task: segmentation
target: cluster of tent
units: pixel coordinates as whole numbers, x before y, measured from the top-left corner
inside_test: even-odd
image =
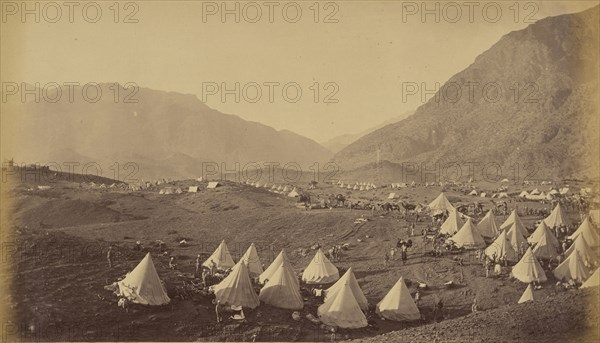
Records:
[[[240,260],[236,264],[223,240],[215,251],[202,265],[208,267],[215,265],[219,269],[231,269],[230,273],[218,284],[213,286],[215,297],[223,305],[235,307],[257,308],[261,301],[275,307],[292,310],[298,310],[304,308],[304,300],[301,294],[299,281],[283,249],[266,270],[263,270],[255,245],[252,243]],[[319,248],[302,274],[302,281],[308,284],[334,284],[324,291],[324,303],[318,307],[317,313],[321,321],[325,324],[342,328],[358,328],[367,326],[367,320],[364,313],[368,308],[368,302],[361,289],[351,267],[340,279],[338,270]],[[161,305],[168,304],[170,300],[148,253],[142,261],[123,280],[118,282],[119,293],[133,302],[148,305]],[[387,294],[377,305],[376,311],[384,318],[399,321],[416,320],[420,318],[420,313],[412,298],[403,278],[400,278]],[[263,286],[257,296],[250,278],[257,278]]]
[[[343,181],[339,180],[337,183],[337,187],[344,188],[350,190],[367,191],[372,190],[377,188],[377,187],[374,183],[370,182],[357,182],[353,185],[350,183],[345,184]]]
[[[252,187],[261,188],[267,189],[268,191],[273,193],[280,194],[290,197],[297,197],[301,196],[296,187],[285,185],[281,185],[273,184],[269,186],[268,182],[262,183],[260,181],[254,182],[246,179],[245,184]]]
[[[459,247],[479,249],[486,247],[486,240],[494,240],[484,251],[489,258],[503,258],[509,262],[516,263],[512,269],[512,276],[525,283],[538,282],[543,282],[547,280],[545,273],[537,259],[547,260],[555,258],[559,255],[560,248],[559,241],[550,228],[563,226],[567,224],[566,216],[560,204],[538,225],[534,232],[530,236],[515,209],[501,225],[497,225],[495,217],[491,209],[477,225],[469,218],[464,222],[442,192],[429,206],[433,209],[449,211],[449,215],[440,228],[442,234],[452,235],[449,239]],[[584,220],[576,231],[568,238],[573,240],[573,244],[564,254],[565,259],[552,272],[558,280],[572,280],[583,283],[590,276],[590,272],[599,262],[591,248],[600,245],[600,238],[597,232],[592,226],[588,217]],[[533,291],[528,288],[524,294],[525,299]],[[519,260],[519,257],[524,247],[528,248]]]

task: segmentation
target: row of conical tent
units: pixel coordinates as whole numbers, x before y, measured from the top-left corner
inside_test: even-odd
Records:
[[[304,308],[304,300],[300,293],[299,281],[283,249],[267,269],[263,271],[253,244],[235,266],[226,245],[223,241],[207,261],[209,265],[214,263],[222,268],[232,265],[230,274],[213,288],[216,298],[221,304],[251,308],[259,307],[260,301],[273,306],[286,309],[296,310]],[[324,291],[324,303],[318,307],[318,316],[324,324],[344,328],[357,328],[367,326],[367,320],[364,313],[368,308],[368,302],[361,289],[351,268],[340,278],[338,270],[319,249],[302,275],[303,281],[307,283],[334,284]],[[118,283],[121,295],[136,303],[151,305],[163,305],[170,302],[164,286],[159,278],[149,252],[136,268]],[[377,312],[385,318],[398,321],[420,319],[420,314],[402,278],[400,278],[387,294],[377,305]],[[264,285],[257,296],[250,278],[252,274],[258,275],[259,281]]]
[[[440,233],[453,235],[448,239],[460,247],[471,248],[482,248],[486,246],[484,238],[496,238],[485,250],[485,254],[490,257],[503,258],[510,262],[518,262],[512,269],[513,276],[523,282],[546,281],[546,277],[538,259],[553,259],[559,255],[559,242],[550,228],[567,225],[566,216],[559,203],[553,210],[538,226],[530,236],[515,209],[503,223],[498,227],[491,209],[482,220],[476,225],[469,218],[465,223],[442,192],[429,206],[433,209],[449,211],[449,216],[440,228]],[[587,217],[579,227],[569,238],[575,241],[565,253],[565,260],[552,272],[557,279],[571,279],[582,282],[588,278],[590,269],[599,262],[590,246],[598,246],[600,242],[598,234],[592,227]],[[527,250],[519,261],[518,257],[525,246]],[[529,244],[533,245],[532,249]]]
[[[299,193],[295,187],[279,185],[274,184],[269,187],[268,183],[254,182],[246,181],[245,184],[246,184],[253,187],[259,188],[263,188],[268,189],[273,192],[280,194],[284,194],[288,196],[289,197],[298,197]]]
[[[345,184],[342,182],[338,182],[338,187],[343,188],[350,190],[366,191],[374,189],[378,188],[373,184],[371,183],[357,183],[353,185],[349,184]]]

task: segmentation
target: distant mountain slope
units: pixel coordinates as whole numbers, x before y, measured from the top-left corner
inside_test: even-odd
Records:
[[[141,88],[135,96],[137,103],[124,103],[123,97],[131,91],[120,89],[121,99],[116,103],[113,98],[114,92],[109,84],[102,84],[102,99],[95,103],[85,102],[81,96],[81,88],[75,88],[75,102],[69,103],[65,93],[57,103],[29,101],[11,113],[3,114],[3,124],[15,134],[10,144],[12,149],[5,150],[6,138],[3,142],[4,158],[14,157],[19,161],[53,161],[57,162],[70,161],[74,158],[95,161],[107,167],[116,161],[122,163],[129,161],[140,163],[138,176],[155,177],[179,177],[200,175],[203,162],[227,163],[227,168],[234,169],[234,162],[244,163],[266,161],[271,162],[309,164],[326,161],[331,157],[331,153],[316,142],[287,130],[278,131],[260,123],[246,121],[234,115],[224,114],[210,108],[196,98],[196,96]]]
[[[335,155],[333,160],[347,170],[352,170],[376,161],[377,150],[380,149],[380,159],[396,163],[409,162],[496,162],[506,169],[516,164],[534,164],[538,169],[537,176],[597,175],[599,150],[598,79],[599,6],[583,12],[542,19],[522,30],[511,32],[475,59],[472,65],[452,77],[440,90],[436,96],[417,109],[415,114],[397,123],[389,125],[361,138]],[[494,102],[495,93],[489,92],[487,101],[483,96],[483,85],[494,83],[501,86],[502,95]],[[481,86],[475,87],[474,97],[470,99],[466,82],[476,82]],[[464,94],[458,98],[447,85],[460,85]],[[518,97],[514,96],[515,83],[520,91]],[[539,99],[533,103],[526,100]]]
[[[376,126],[370,128],[359,133],[353,134],[346,134],[335,137],[325,142],[320,143],[325,147],[332,152],[336,153],[355,141],[360,138],[368,134],[385,126],[399,121],[408,117],[414,113],[414,111],[409,111],[389,119],[382,123]]]

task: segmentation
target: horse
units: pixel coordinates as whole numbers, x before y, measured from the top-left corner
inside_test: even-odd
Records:
[[[346,198],[341,194],[337,194],[334,199],[335,199],[336,203],[336,207],[344,207],[346,200]]]
[[[417,206],[413,204],[407,203],[404,201],[403,201],[400,203],[405,210],[405,215],[408,215],[409,211],[413,211],[415,210]]]

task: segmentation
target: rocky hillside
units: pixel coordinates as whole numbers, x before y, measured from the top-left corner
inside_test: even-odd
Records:
[[[333,159],[347,171],[376,162],[378,148],[382,159],[393,163],[412,162],[495,162],[506,168],[519,164],[533,164],[537,169],[536,176],[559,176],[589,175],[597,172],[599,151],[598,76],[599,6],[583,12],[542,19],[522,30],[511,32],[478,57],[469,67],[455,75],[442,86],[437,94],[420,107],[413,116],[378,130],[358,140],[335,155]]]
[[[25,104],[5,107],[11,111],[3,115],[3,125],[7,125],[5,131],[15,133],[11,138],[3,137],[3,157],[28,162],[56,162],[75,161],[83,164],[89,161],[97,162],[107,169],[115,162],[123,163],[133,161],[140,165],[136,176],[155,177],[189,177],[201,174],[201,162],[227,163],[229,168],[233,168],[233,163],[261,162],[261,161],[308,164],[325,161],[331,157],[331,153],[314,141],[286,130],[279,131],[259,123],[246,121],[235,115],[224,114],[208,107],[195,96],[142,88],[134,95],[131,89],[120,88],[115,102],[115,88],[113,84],[103,84],[100,101],[93,103],[85,100],[79,87],[74,90],[74,101],[70,103],[66,87],[60,100],[56,104],[46,101],[34,102],[32,95]],[[128,95],[137,103],[125,102]],[[94,97],[93,88],[87,92]]]

